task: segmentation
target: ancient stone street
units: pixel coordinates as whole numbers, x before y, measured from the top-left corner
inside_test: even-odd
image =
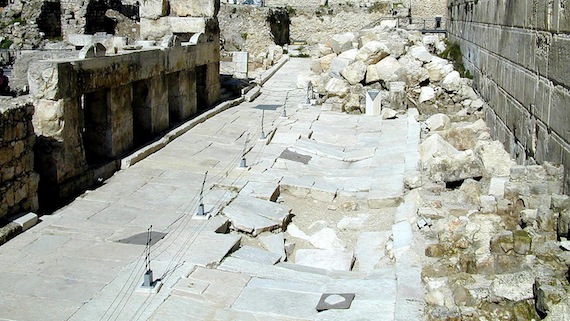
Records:
[[[404,193],[404,178],[418,174],[420,126],[415,117],[418,111],[411,109],[393,119],[382,120],[380,116],[348,115],[305,104],[305,91],[296,86],[298,73],[309,68],[310,59],[289,60],[263,87],[257,99],[225,110],[197,125],[154,154],[117,173],[98,188],[88,191],[52,215],[42,217],[39,224],[0,247],[1,318],[11,320],[363,320],[416,320],[422,318],[424,302],[421,281],[421,256],[424,251],[412,225],[418,206],[418,193]],[[322,295],[327,294],[355,294],[348,309],[315,310]],[[157,294],[141,287],[145,270],[147,232],[152,225],[150,267],[161,286]],[[195,216],[200,203],[200,190],[207,171],[202,203],[209,219]],[[239,167],[245,157],[246,168]]]

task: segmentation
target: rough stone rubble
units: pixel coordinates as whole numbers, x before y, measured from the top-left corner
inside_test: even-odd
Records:
[[[489,129],[482,119],[486,105],[472,88],[470,79],[462,78],[448,60],[438,57],[447,48],[441,37],[385,27],[379,27],[355,33],[335,34],[316,50],[310,72],[298,77],[298,88],[305,88],[309,81],[313,83],[323,105],[335,110],[350,113],[363,113],[365,109],[362,98],[367,90],[381,90],[384,119],[395,113],[391,108],[418,107],[422,122],[421,171],[406,177],[406,187],[421,194],[421,205],[417,212],[416,223],[426,243],[424,267],[422,276],[425,287],[428,318],[432,320],[527,320],[544,318],[548,320],[566,320],[570,318],[569,288],[567,277],[570,260],[570,244],[567,240],[570,220],[570,200],[562,191],[563,168],[552,164],[522,166],[515,163],[504,149],[501,143],[490,138]],[[393,89],[405,87],[405,94]]]

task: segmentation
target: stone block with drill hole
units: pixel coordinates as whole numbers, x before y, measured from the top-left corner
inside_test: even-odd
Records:
[[[291,210],[289,207],[272,202],[244,195],[239,195],[223,210],[223,214],[229,218],[232,226],[236,230],[257,235],[261,232],[284,228],[285,224],[288,220]]]

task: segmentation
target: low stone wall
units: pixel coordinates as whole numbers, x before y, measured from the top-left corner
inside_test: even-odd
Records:
[[[0,218],[9,215],[27,211],[36,211],[38,207],[37,191],[39,176],[33,171],[34,163],[33,149],[35,141],[34,131],[32,125],[33,104],[27,103],[18,103],[5,98],[0,98]]]
[[[492,136],[502,142],[510,153],[520,163],[542,163],[546,161],[565,165],[565,193],[570,192],[570,88],[570,57],[568,53],[570,49],[570,14],[560,1],[549,2],[526,0],[517,2],[492,0],[487,1],[449,0],[449,13],[450,19],[448,29],[450,39],[459,43],[462,50],[464,63],[474,77],[474,86],[491,107],[486,116],[486,120],[492,131]]]

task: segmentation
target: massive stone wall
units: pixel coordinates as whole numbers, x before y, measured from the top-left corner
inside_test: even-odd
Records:
[[[39,176],[33,171],[34,161],[33,147],[35,142],[35,137],[32,123],[33,105],[28,103],[17,103],[6,98],[0,98],[0,218],[7,215],[16,214],[24,211],[37,210],[38,206],[37,189]]]
[[[566,1],[559,0],[549,1],[524,0],[520,1],[488,0],[449,0],[449,14],[450,20],[448,28],[450,40],[460,42],[465,66],[472,72],[475,87],[492,108],[487,112],[486,119],[492,130],[492,135],[503,143],[508,151],[521,163],[528,163],[549,161],[563,164],[565,168],[565,192],[570,191],[570,64],[570,14]]]

